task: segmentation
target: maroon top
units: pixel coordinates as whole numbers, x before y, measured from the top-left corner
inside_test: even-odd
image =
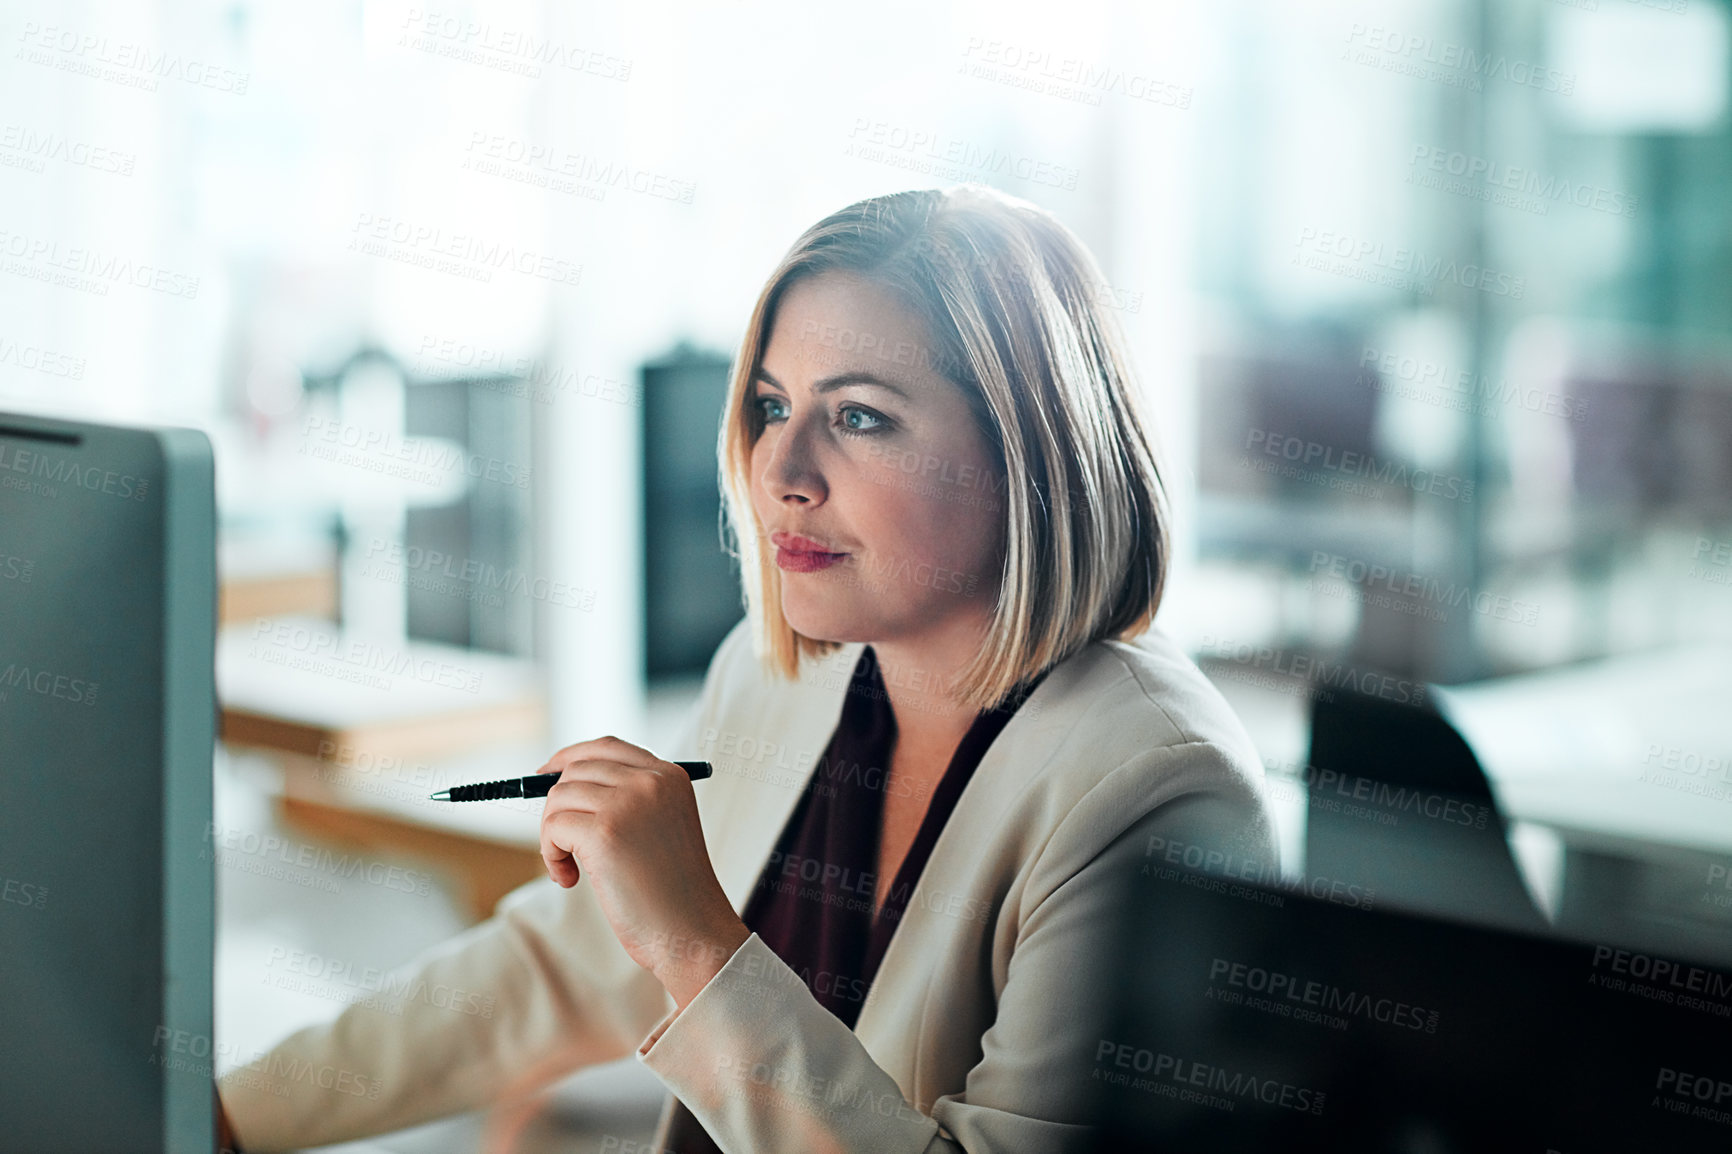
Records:
[[[1044,673],[1023,684],[996,708],[980,712],[958,746],[928,805],[923,819],[880,909],[874,911],[883,804],[896,725],[873,648],[866,646],[856,664],[838,725],[771,855],[744,912],[742,921],[805,981],[819,1003],[852,1029],[877,971],[935,843],[978,762]],[[720,1154],[720,1150],[683,1103],[675,1101],[666,1149],[669,1154]]]

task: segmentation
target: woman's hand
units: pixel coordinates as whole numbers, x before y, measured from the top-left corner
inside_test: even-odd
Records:
[[[584,870],[615,935],[632,959],[656,976],[682,1010],[751,934],[735,913],[714,872],[705,845],[691,780],[680,767],[613,736],[568,746],[551,757],[541,771],[562,774],[548,795],[541,826],[541,852],[552,880],[569,889]]]

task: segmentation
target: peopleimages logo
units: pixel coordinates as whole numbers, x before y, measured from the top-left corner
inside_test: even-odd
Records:
[[[487,175],[496,175],[555,190],[602,200],[609,189],[621,189],[653,198],[691,204],[695,193],[695,183],[664,174],[635,168],[620,162],[475,129],[472,133],[461,168]]]
[[[0,483],[8,487],[29,488],[49,497],[57,495],[58,489],[52,486],[64,485],[136,501],[143,501],[149,492],[149,480],[88,465],[81,465],[69,459],[10,445],[0,440]]]
[[[564,395],[630,406],[642,405],[642,386],[620,381],[603,375],[507,351],[503,348],[427,335],[420,342],[418,370],[429,376],[440,375],[447,370],[433,367],[429,362],[474,371],[480,375],[469,382],[471,387],[552,404]]]
[[[38,345],[21,343],[16,340],[0,337],[0,365],[10,364],[20,368],[53,376],[76,380],[83,380],[86,364],[86,358],[51,350]]]
[[[1297,239],[1291,263],[1429,296],[1436,283],[1453,283],[1461,287],[1519,300],[1525,297],[1525,278],[1477,264],[1449,260],[1417,250],[1328,230],[1302,227]]]
[[[1732,975],[1683,962],[1606,945],[1595,945],[1587,985],[1722,1017],[1732,1017]]]
[[[295,989],[318,996],[334,995],[340,1000],[360,999],[372,1008],[399,1016],[411,1003],[487,1019],[494,1017],[496,997],[436,982],[430,984],[425,977],[373,967],[359,966],[337,958],[274,946],[267,955],[266,968],[305,982],[299,984],[294,980],[271,983],[280,988]]]
[[[1490,413],[1500,407],[1519,407],[1526,411],[1581,421],[1587,416],[1586,400],[1559,392],[1515,385],[1502,378],[1496,380],[1467,370],[1450,370],[1440,363],[1369,346],[1362,349],[1359,365],[1362,370],[1361,381],[1375,390],[1451,410],[1473,414]]]
[[[168,79],[237,96],[246,95],[251,73],[235,71],[172,52],[74,29],[25,21],[18,38],[21,46],[14,58],[151,92],[157,91],[159,80]]]
[[[378,1079],[347,1068],[311,1063],[265,1051],[242,1052],[235,1045],[181,1029],[157,1026],[149,1063],[171,1072],[209,1080],[217,1076],[216,1061],[234,1059],[237,1065],[224,1075],[227,1085],[250,1088],[282,1099],[290,1096],[296,1083],[369,1100],[378,1100],[384,1084]]]
[[[1296,480],[1312,482],[1357,495],[1376,497],[1390,489],[1410,488],[1416,493],[1452,500],[1468,500],[1474,496],[1475,486],[1471,479],[1376,457],[1372,454],[1338,448],[1275,431],[1254,428],[1247,431],[1244,463],[1256,470]]]
[[[1135,101],[1181,109],[1189,109],[1194,89],[1139,72],[1112,67],[1099,62],[1055,54],[1046,50],[971,35],[963,51],[958,73],[1072,101],[1099,106],[1104,94],[1123,96]]]
[[[142,261],[114,252],[86,246],[63,246],[59,241],[0,229],[0,255],[8,258],[1,268],[10,273],[43,282],[106,296],[111,285],[120,284],[188,300],[197,299],[201,279],[180,271]]]
[[[336,854],[331,849],[291,842],[277,835],[206,823],[205,836],[208,847],[201,849],[200,860],[207,860],[246,872],[276,877],[339,894],[341,880],[356,880],[398,892],[427,896],[432,893],[433,877],[430,873],[346,854]]]
[[[1527,625],[1537,623],[1539,605],[1452,582],[1446,584],[1437,578],[1394,569],[1386,565],[1314,550],[1310,569],[1313,575],[1324,574],[1345,583],[1345,589],[1360,603],[1436,620],[1448,620],[1448,610],[1468,604],[1473,611],[1487,617]]]
[[[97,698],[98,682],[73,677],[38,667],[13,662],[0,671],[0,701],[5,701],[9,689],[18,689],[75,704],[94,705]]]
[[[13,904],[30,908],[40,909],[45,907],[48,892],[47,887],[7,877],[0,879],[0,903]]]
[[[1585,182],[1573,182],[1539,174],[1536,170],[1437,146],[1415,145],[1410,161],[1409,183],[1416,183],[1544,215],[1549,203],[1566,202],[1578,207],[1633,218],[1639,201],[1636,196]]]
[[[857,117],[843,154],[944,179],[979,180],[984,176],[1011,177],[1072,192],[1077,188],[1081,170],[1070,166],[949,135],[931,129]]]
[[[373,643],[361,638],[346,638],[334,631],[316,630],[289,622],[258,617],[248,655],[273,664],[300,669],[385,690],[393,689],[392,677],[408,677],[432,685],[478,694],[484,674],[445,661],[418,655],[406,649]]]
[[[365,212],[358,214],[347,249],[489,283],[495,270],[509,271],[559,284],[576,286],[581,281],[583,265],[530,249],[466,233],[450,232],[441,227]]]
[[[1483,80],[1504,80],[1514,84],[1567,95],[1574,93],[1577,75],[1500,54],[1481,51],[1473,46],[1410,32],[1354,22],[1349,26],[1342,58],[1364,65],[1464,88],[1474,92],[1482,91]]]
[[[539,78],[545,65],[624,83],[630,79],[633,61],[580,45],[575,45],[537,35],[534,31],[478,21],[447,12],[410,7],[401,21],[397,44],[416,51],[480,65],[530,78]]]
[[[1243,667],[1252,673],[1267,674],[1323,689],[1344,688],[1404,704],[1422,702],[1425,696],[1425,684],[1371,671],[1362,671],[1345,664],[1294,651],[1234,641],[1204,634],[1198,654]]]
[[[1103,1038],[1097,1045],[1094,1079],[1135,1089],[1160,1093],[1167,1081],[1204,1096],[1186,1100],[1229,1111],[1243,1100],[1314,1114],[1322,1114],[1326,1094],[1272,1077],[1264,1077]]]
[[[53,160],[73,166],[131,177],[136,161],[136,154],[118,151],[49,131],[40,131],[15,123],[9,123],[0,128],[0,165],[24,167],[31,171],[44,171],[46,161]]]
[[[1321,809],[1388,825],[1398,825],[1401,813],[1483,830],[1493,813],[1487,805],[1432,790],[1420,790],[1313,765],[1269,760],[1265,764],[1267,784],[1274,790],[1293,786],[1292,800],[1305,799],[1314,813]]]
[[[1732,1124],[1732,1080],[1659,1066],[1654,1089],[1673,1097],[1653,1103],[1660,1109],[1723,1124]]]
[[[1284,895],[1300,896],[1358,909],[1372,909],[1376,895],[1375,889],[1347,880],[1322,876],[1284,875],[1277,864],[1263,858],[1222,848],[1149,835],[1139,876],[1148,876],[1280,907]],[[1249,882],[1251,887],[1222,885],[1238,881]]]
[[[455,556],[374,537],[363,556],[362,576],[403,583],[414,588],[474,600],[493,607],[504,605],[502,593],[584,611],[594,610],[596,591],[518,570],[514,565],[501,569],[489,562]]]
[[[529,488],[531,467],[473,453],[455,443],[440,438],[403,436],[391,431],[365,427],[311,415],[305,420],[300,452],[314,458],[427,485],[436,485],[458,472],[471,480],[485,480],[523,489]]]
[[[1343,989],[1332,984],[1250,964],[1217,957],[1210,962],[1208,997],[1218,1000],[1238,1002],[1225,994],[1260,995],[1273,1003],[1278,1016],[1295,1017],[1343,1030],[1354,1017],[1407,1030],[1436,1034],[1440,1011],[1417,1006],[1396,998]],[[1312,1011],[1327,1017],[1307,1018],[1303,1011]],[[1249,1008],[1269,1010],[1269,1006],[1250,1006]]]
[[[1732,584],[1732,541],[1716,541],[1698,536],[1692,555],[1692,564],[1686,575],[1713,584]]]

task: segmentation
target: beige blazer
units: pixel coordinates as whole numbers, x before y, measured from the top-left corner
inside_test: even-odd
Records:
[[[568,891],[539,879],[506,896],[493,917],[395,972],[378,995],[348,1008],[331,1023],[303,1029],[221,1081],[221,1093],[242,1144],[258,1153],[354,1139],[520,1098],[580,1066],[635,1054],[731,1153],[1064,1151],[1088,1149],[1087,1087],[1101,1033],[1088,974],[1116,930],[1110,895],[1145,863],[1151,837],[1213,845],[1274,863],[1276,854],[1258,759],[1242,726],[1193,663],[1157,628],[1133,642],[1096,642],[1052,669],[983,756],[938,840],[851,1031],[819,1005],[804,982],[753,934],[677,1017],[670,996],[618,946],[585,881]],[[719,647],[681,741],[662,756],[708,758],[717,774],[695,788],[708,847],[723,890],[742,909],[838,720],[858,642],[784,681],[759,664],[743,623]]]

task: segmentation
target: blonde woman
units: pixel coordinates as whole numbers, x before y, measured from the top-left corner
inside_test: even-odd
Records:
[[[249,1152],[325,1144],[515,1099],[580,1066],[635,1054],[671,1091],[655,1150],[782,1152],[1056,1151],[1088,1147],[1088,1082],[1100,1036],[1085,975],[1114,932],[1113,886],[1137,872],[1152,836],[1275,859],[1258,760],[1240,724],[1195,666],[1152,624],[1169,559],[1160,476],[1121,338],[1091,289],[1103,280],[1083,245],[1046,211],[982,187],[874,197],[824,218],[796,241],[761,293],[734,364],[719,446],[728,517],[744,576],[747,617],[717,649],[687,733],[669,755],[711,759],[717,775],[697,787],[660,755],[608,736],[563,748],[542,769],[561,773],[541,820],[542,851],[551,878],[509,894],[493,918],[412,964],[395,988],[479,992],[494,1011],[487,1018],[411,995],[399,1006],[352,1006],[332,1023],[303,1030],[220,1086],[235,1135]],[[347,1091],[284,1074],[297,1068],[350,1071]]]

